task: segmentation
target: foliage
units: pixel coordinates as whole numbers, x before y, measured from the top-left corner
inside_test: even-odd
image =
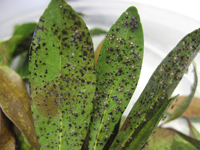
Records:
[[[48,149],[80,149],[84,150],[121,149],[130,149],[139,150],[143,148],[147,150],[150,149],[199,149],[200,142],[198,130],[191,123],[191,112],[196,109],[190,110],[189,103],[192,106],[198,81],[196,67],[194,64],[194,77],[195,81],[191,90],[191,94],[182,101],[179,106],[175,106],[176,110],[172,111],[168,109],[169,105],[174,105],[172,102],[176,99],[180,99],[180,96],[170,97],[191,63],[200,50],[200,29],[197,29],[185,36],[163,60],[158,66],[152,75],[136,103],[127,117],[121,117],[130,100],[137,86],[142,66],[144,45],[143,32],[142,26],[137,9],[133,6],[129,7],[118,19],[113,25],[108,32],[101,29],[96,29],[89,31],[81,17],[64,0],[52,0],[37,23],[22,24],[15,27],[13,36],[8,40],[0,43],[0,102],[1,106],[0,113],[0,139],[1,137],[0,147],[2,150],[13,149],[31,150]],[[175,130],[161,128],[164,124],[173,120],[182,115],[187,118],[191,132],[190,136],[181,133]],[[92,36],[108,33],[101,43],[94,54]],[[9,68],[10,63],[16,55],[21,57],[16,70]],[[170,117],[159,127],[157,127],[164,114],[166,114]],[[27,91],[22,78],[29,80],[30,93]],[[186,114],[189,110],[190,116]],[[197,112],[195,117],[200,115]],[[155,129],[155,134],[151,135]],[[146,146],[149,140],[149,146]]]

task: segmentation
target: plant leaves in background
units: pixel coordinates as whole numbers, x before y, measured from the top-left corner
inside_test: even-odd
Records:
[[[23,78],[28,77],[29,73],[29,55],[28,51],[24,51],[26,52],[22,53],[20,57],[21,57],[15,70],[16,70],[17,73]]]
[[[136,150],[141,148],[145,143],[149,136],[149,132],[140,135],[140,130],[142,130],[154,116],[157,112],[169,99],[172,93],[178,84],[188,67],[200,50],[200,29],[197,29],[183,38],[178,44],[165,58],[160,64],[155,71],[151,77],[145,88],[129,114],[124,124],[117,135],[111,149],[118,149],[131,148]],[[137,137],[141,139],[137,145],[133,145],[133,140],[137,141]],[[156,122],[160,119],[159,117],[155,120]],[[153,130],[155,128],[149,128],[149,130]],[[160,111],[160,115],[164,114]]]
[[[146,147],[142,150],[171,150],[171,148],[173,141],[174,136],[176,132],[174,130],[166,129],[158,127],[157,127],[150,137],[149,136],[148,142],[148,146],[144,146]]]
[[[90,32],[91,36],[94,36],[103,34],[107,34],[107,31],[103,29],[99,28],[92,28],[94,29],[90,29]]]
[[[190,118],[196,118],[200,117],[200,98],[194,97],[193,98],[189,106],[182,115],[183,117]],[[188,98],[184,96],[180,96],[179,95],[178,100],[175,104],[172,103],[170,107],[169,105],[169,109],[166,111],[171,114],[174,113],[174,112],[179,105],[181,105],[181,104],[185,98]],[[171,106],[173,106],[173,109],[171,109]]]
[[[191,91],[190,95],[185,98],[182,102],[176,109],[169,117],[165,123],[169,122],[181,116],[186,110],[189,106],[193,98],[196,91],[196,90],[198,83],[198,79],[196,67],[196,65],[193,61],[194,71],[194,81]]]
[[[8,67],[3,65],[4,66],[0,66],[0,104],[3,111],[10,120],[24,133],[27,138],[36,149],[40,149],[38,144],[36,135],[33,122],[30,106],[30,99],[25,86],[20,76],[13,70]]]
[[[41,149],[59,149],[68,150],[81,149],[88,130],[89,124],[91,119],[90,115],[93,109],[93,105],[92,100],[94,96],[96,77],[93,45],[90,33],[84,22],[72,8],[67,4],[65,0],[52,0],[47,8],[41,17],[34,33],[29,55],[29,69],[30,73],[29,77],[31,93],[31,106],[33,114],[36,131]]]
[[[142,27],[138,13],[136,8],[132,6],[127,9],[119,18],[116,22],[110,29],[104,41],[98,60],[97,67],[96,66],[97,74],[97,79],[95,96],[94,101],[94,110],[90,127],[90,131],[89,138],[91,139],[89,142],[89,149],[102,149],[108,140],[115,128],[116,125],[118,127],[121,116],[129,102],[136,88],[140,74],[143,56],[143,34]]]
[[[191,121],[187,118],[186,118],[188,122],[189,126],[190,132],[191,137],[196,138],[194,139],[200,140],[200,132],[192,125]]]
[[[135,137],[134,135],[134,140],[131,139],[133,138],[132,137],[128,140],[132,140],[126,148],[130,148],[134,147],[134,148],[138,149],[138,147],[140,148],[145,144],[147,139],[148,139],[150,135],[156,127],[157,126],[159,122],[162,117],[163,112],[165,111],[171,102],[175,99],[177,98],[175,97],[173,98],[169,99],[171,100],[166,100],[160,108],[156,108],[156,112],[151,119],[148,120],[146,124],[145,122],[142,127],[138,129],[139,134],[137,133]]]
[[[3,150],[15,150],[16,143],[15,142],[15,137],[13,129],[13,124],[4,114],[0,108],[0,149]]]
[[[25,136],[24,136],[22,132],[20,132],[18,136],[19,137],[20,145],[20,150],[35,150],[35,149],[29,142]]]
[[[23,51],[18,49],[17,50],[17,51],[14,50],[18,47],[16,46],[20,45],[27,37],[30,42],[30,36],[33,32],[36,26],[36,23],[26,23],[28,24],[24,24],[16,26],[12,37],[8,40],[3,42],[0,42],[0,64],[4,64],[9,65],[11,61],[13,56],[15,56],[20,53]],[[30,44],[26,40],[24,44],[29,48]],[[27,49],[22,49],[25,50],[29,50]]]
[[[158,127],[154,132],[154,134],[150,136],[148,144],[148,146],[144,146],[146,147],[142,150],[180,150],[178,149],[185,150],[197,150],[197,148],[190,143],[185,139],[178,134],[180,134],[185,137],[189,137],[173,129],[167,128],[162,128]]]
[[[200,143],[195,143],[197,144],[195,145],[199,147],[196,147],[195,148],[194,143],[189,143],[188,141],[178,134],[175,134],[174,137],[173,143],[171,147],[172,150],[199,150],[200,148]]]

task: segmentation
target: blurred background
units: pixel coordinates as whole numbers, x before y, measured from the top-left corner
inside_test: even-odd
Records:
[[[66,0],[75,10],[84,14],[83,18],[90,29],[98,27],[108,31],[111,26],[124,11],[130,6],[136,6],[140,15],[144,31],[145,47],[143,65],[141,75],[138,86],[133,96],[125,115],[127,115],[130,109],[134,104],[148,81],[152,73],[169,51],[173,49],[180,40],[187,34],[200,27],[200,0],[161,0],[163,1],[155,0],[105,0],[98,1],[90,0]],[[32,22],[37,22],[50,1],[50,0],[12,0],[0,0],[0,41],[8,39],[12,34],[14,25]],[[178,86],[173,95],[177,95],[178,94],[186,96],[190,93],[192,84],[194,80],[193,79],[192,69],[189,69],[189,73],[185,75],[182,82]],[[189,130],[183,124],[188,124],[182,117],[177,121],[169,123],[169,125],[180,130],[186,134],[189,134]],[[93,36],[94,44],[94,50],[105,36],[105,35]],[[198,74],[200,77],[200,55],[195,58],[197,65]],[[195,96],[200,98],[200,83],[198,86]],[[194,122],[194,125],[200,130],[199,124]]]

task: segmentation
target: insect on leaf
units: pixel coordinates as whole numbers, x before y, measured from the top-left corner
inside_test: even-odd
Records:
[[[41,149],[64,149],[81,149],[84,140],[86,136],[89,125],[91,119],[90,115],[93,109],[93,105],[92,100],[94,96],[96,79],[94,61],[94,53],[92,40],[89,31],[84,22],[65,0],[52,0],[49,5],[40,18],[33,37],[29,55],[29,68],[30,74],[29,78],[30,82],[31,98],[31,106],[35,122],[36,131]]]
[[[0,104],[3,111],[10,120],[23,132],[31,144],[37,149],[39,149],[39,147],[34,127],[33,120],[30,107],[30,99],[25,86],[22,79],[21,78],[15,71],[8,67],[3,65],[4,66],[0,66]]]
[[[142,148],[146,141],[148,137],[149,132],[145,134],[142,134],[143,127],[149,124],[149,121],[156,115],[160,108],[163,108],[169,100],[172,93],[182,78],[188,67],[200,50],[200,29],[198,29],[185,36],[178,44],[165,58],[160,64],[154,72],[142,93],[129,114],[124,124],[117,135],[110,149],[123,149],[129,147],[129,146],[136,150]],[[142,140],[137,142],[141,142],[134,145],[134,140],[137,140],[138,135]],[[155,118],[155,122],[159,121],[160,117]],[[161,117],[165,109],[159,113]],[[153,127],[148,130],[152,130],[156,127]]]
[[[91,139],[89,142],[89,149],[102,149],[106,143],[120,120],[121,116],[129,102],[135,89],[137,85],[141,69],[142,62],[143,56],[143,32],[142,27],[138,13],[137,9],[134,6],[130,7],[124,12],[110,29],[103,43],[98,60],[96,69],[97,73],[97,79],[95,96],[94,101],[94,110],[90,127],[90,131],[89,138]]]

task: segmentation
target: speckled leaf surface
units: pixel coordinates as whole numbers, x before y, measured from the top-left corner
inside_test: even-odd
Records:
[[[142,93],[134,106],[128,116],[124,124],[116,137],[111,149],[125,149],[134,139],[137,134],[140,134],[140,131],[156,114],[159,108],[163,107],[163,106],[169,99],[176,86],[177,86],[183,75],[194,58],[200,50],[200,29],[197,29],[183,38],[178,44],[166,57],[160,64],[154,72]],[[137,149],[134,146],[133,149]],[[142,142],[146,143],[143,140]]]
[[[136,7],[129,7],[119,18],[116,22],[110,29],[105,39],[98,59],[97,66],[97,79],[95,96],[94,101],[94,110],[90,127],[90,131],[89,138],[91,139],[89,142],[89,149],[102,149],[108,140],[114,129],[116,124],[120,121],[121,116],[130,100],[135,89],[138,81],[141,69],[143,54],[143,34],[142,27],[138,13]]]
[[[0,104],[3,111],[10,120],[24,133],[27,138],[36,149],[39,149],[39,147],[34,127],[33,120],[31,113],[30,104],[30,99],[25,86],[20,76],[13,70],[6,66],[0,66]]]
[[[40,19],[34,34],[29,56],[29,67],[30,75],[29,75],[31,95],[31,106],[35,122],[36,131],[41,149],[65,150],[80,149],[86,136],[90,121],[90,114],[93,109],[92,100],[94,96],[96,79],[94,61],[94,53],[92,40],[89,31],[84,22],[72,8],[63,0],[52,0]]]
[[[4,114],[0,108],[0,149],[3,150],[15,150],[16,144],[15,137],[13,129],[13,124]]]
[[[197,64],[193,63],[194,69],[194,82],[191,88],[191,92],[182,102],[176,109],[169,117],[167,121],[166,122],[166,123],[171,121],[181,116],[186,110],[189,106],[193,98],[197,88],[198,82],[198,78],[197,74],[196,65]]]
[[[134,136],[128,139],[130,140],[126,142],[131,142],[125,147],[121,149],[130,149],[134,148],[136,150],[140,150],[145,144],[147,140],[153,131],[157,126],[162,117],[162,115],[169,105],[176,97],[173,98],[169,100],[164,101],[163,105],[162,106],[158,108],[154,108],[154,110],[152,110],[156,113],[148,112],[154,115],[149,116],[147,117],[151,119],[147,119],[146,123],[145,123],[139,127],[138,128],[135,134],[132,135]]]

